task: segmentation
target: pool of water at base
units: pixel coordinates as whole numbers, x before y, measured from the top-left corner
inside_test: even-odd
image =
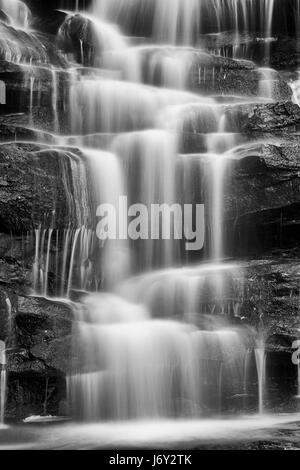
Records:
[[[241,416],[230,419],[176,420],[163,420],[93,423],[77,423],[73,422],[58,424],[3,426],[0,430],[0,450],[83,450],[120,449],[178,449],[186,450],[209,449],[243,449],[259,450],[264,449],[300,450],[300,413]]]

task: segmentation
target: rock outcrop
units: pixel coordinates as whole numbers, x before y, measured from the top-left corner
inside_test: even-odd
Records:
[[[45,299],[32,292],[35,255],[45,249],[45,240],[49,241],[49,253],[58,260],[63,257],[64,245],[72,246],[74,233],[70,236],[66,232],[82,227],[94,217],[95,202],[85,189],[90,185],[89,169],[78,143],[111,151],[111,143],[116,134],[101,133],[101,113],[95,115],[92,129],[100,134],[82,136],[81,142],[76,136],[68,137],[72,132],[69,113],[71,87],[75,78],[84,78],[90,71],[81,66],[91,67],[93,76],[104,76],[114,62],[105,62],[104,45],[92,19],[82,15],[53,10],[62,6],[59,0],[27,0],[34,13],[31,25],[37,32],[19,30],[10,26],[8,16],[0,10],[0,80],[6,85],[6,104],[0,104],[0,339],[7,344],[8,395],[6,413],[7,420],[21,419],[31,414],[66,414],[66,379],[71,361],[73,319],[72,302],[46,298],[46,294],[56,293],[63,283],[54,267],[49,266],[49,291],[44,291]],[[290,18],[294,0],[287,0],[274,21],[280,34],[271,38],[261,37],[260,31],[252,30],[238,36],[232,31],[216,35],[213,23],[209,28],[204,15],[202,29],[204,34],[195,43],[195,48],[142,45],[139,50],[141,80],[147,85],[160,86],[164,82],[163,69],[174,52],[186,55],[187,61],[180,64],[187,90],[195,94],[190,104],[171,109],[181,145],[180,153],[195,157],[188,169],[194,176],[192,192],[206,196],[211,190],[211,180],[203,181],[212,165],[205,153],[224,152],[228,147],[209,148],[208,137],[222,131],[237,145],[227,153],[223,198],[224,246],[228,257],[241,258],[241,263],[228,283],[230,290],[228,297],[239,313],[230,319],[236,324],[263,332],[269,354],[291,354],[293,341],[299,337],[300,174],[300,107],[294,103],[289,81],[299,66],[299,42],[294,31],[287,31],[285,18]],[[125,31],[148,37],[153,33],[148,22],[136,21],[132,25],[124,24]],[[86,254],[86,269],[92,269],[90,256],[98,257],[98,252]],[[209,301],[218,304],[217,293],[208,291]],[[41,246],[34,234],[37,229],[43,233]],[[101,280],[101,261],[97,257],[98,280]],[[118,70],[115,78],[124,79],[124,70]],[[49,234],[48,230],[55,230],[55,244]],[[81,297],[82,291],[74,293],[74,301]],[[150,124],[141,118],[141,129]],[[93,105],[82,100],[82,108]],[[67,57],[73,61],[67,69]],[[87,131],[92,132],[87,122]]]

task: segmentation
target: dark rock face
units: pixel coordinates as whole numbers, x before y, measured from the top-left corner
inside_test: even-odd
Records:
[[[79,152],[67,150],[50,148],[46,145],[30,143],[8,143],[1,145],[0,154],[1,177],[0,182],[1,205],[0,244],[0,340],[6,342],[7,348],[8,397],[6,409],[6,420],[22,419],[31,414],[66,414],[65,399],[66,394],[65,377],[70,363],[72,322],[73,316],[71,307],[67,304],[28,296],[32,285],[32,269],[35,253],[34,228],[40,226],[65,228],[71,221],[75,221],[73,200],[74,189],[72,175],[75,163],[84,169]],[[2,138],[11,140],[11,135],[16,133],[16,128],[3,125]],[[33,135],[28,129],[18,128],[23,138],[31,139]]]
[[[61,149],[55,149],[33,144],[12,143],[6,145],[2,145],[0,149],[0,164],[2,176],[0,180],[0,226],[2,232],[25,232],[41,225],[61,227],[66,227],[75,211],[74,201],[68,197],[73,192],[71,163],[74,159],[75,164],[80,164],[78,157],[70,152],[65,152]]]
[[[17,124],[24,123],[27,127],[38,128],[45,130],[54,131],[54,122],[57,116],[62,133],[66,127],[66,132],[69,132],[69,125],[67,117],[64,111],[65,102],[70,80],[69,74],[62,69],[58,72],[51,70],[47,65],[37,66],[34,70],[34,74],[29,66],[23,66],[0,59],[0,80],[4,82],[6,86],[6,106],[0,106],[0,113],[1,119],[6,124],[10,124],[11,116],[6,116],[13,113],[18,121]],[[54,110],[54,93],[56,93],[56,104]]]
[[[271,66],[277,69],[281,70],[286,69],[290,71],[292,70],[296,70],[299,68],[300,60],[300,38],[292,38],[287,36],[283,38],[279,38],[279,40],[275,42],[272,48],[271,59]]]
[[[264,74],[269,73],[270,77],[273,81],[273,98],[279,100],[288,100],[291,96],[291,89],[287,84],[275,70],[266,72],[266,70],[257,68],[254,63],[246,60],[237,60],[210,54],[193,49],[185,48],[180,48],[179,53],[186,57],[187,81],[187,88],[192,91],[197,93],[218,95],[227,94],[246,96],[250,97],[262,95],[261,82],[264,78]],[[172,56],[172,48],[165,47],[161,48],[147,46],[140,52],[143,71],[143,81],[150,84],[161,85],[162,81],[162,68],[157,65],[153,72],[153,61],[154,61]]]
[[[70,362],[72,319],[72,309],[66,304],[53,302],[38,298],[21,296],[10,292],[6,299],[10,299],[11,305],[10,332],[8,341],[7,368],[9,383],[8,400],[6,410],[7,419],[21,419],[33,413],[38,414],[48,413],[59,414],[64,403],[65,391],[65,378]],[[0,286],[1,298],[7,295]],[[2,311],[1,320],[7,317],[7,307],[5,316]]]
[[[295,131],[300,127],[300,110],[299,106],[289,101],[288,102],[264,104],[261,104],[253,106],[241,106],[240,109],[228,110],[229,116],[229,121],[232,115],[232,127],[240,129],[242,133],[253,135],[255,133],[267,133],[272,134],[280,132]]]
[[[235,246],[235,251],[245,254],[249,248],[249,240],[252,245],[251,251],[262,250],[266,248],[266,243],[269,248],[289,246],[294,244],[298,245],[299,218],[298,213],[300,205],[299,196],[300,192],[299,167],[299,138],[292,138],[288,140],[280,140],[262,143],[255,143],[239,150],[241,157],[238,161],[232,162],[234,166],[229,166],[228,186],[225,192],[225,216],[229,221],[229,226],[234,225],[234,230],[230,229],[231,239],[228,243],[231,247]]]
[[[37,373],[33,372],[29,374],[23,374],[19,372],[9,374],[8,379],[9,384],[8,393],[9,398],[6,408],[6,418],[7,422],[21,421],[27,417],[34,415],[38,416],[42,415],[46,416],[48,415],[57,416],[59,415],[66,416],[68,412],[65,399],[66,395],[65,379],[63,375],[48,375],[43,369],[42,373]]]
[[[263,136],[279,135],[285,132],[294,132],[300,127],[300,110],[299,106],[289,101],[285,102],[273,103],[236,103],[234,106],[230,105],[224,105],[223,112],[226,119],[226,132],[238,132],[248,137],[254,137],[259,138]],[[201,152],[201,135],[213,132],[217,132],[218,124],[214,114],[208,109],[205,114],[205,106],[191,105],[184,114],[183,135],[182,151],[185,153]]]
[[[12,372],[20,371],[24,372],[29,371],[42,371],[46,368],[62,372],[67,372],[70,358],[70,337],[72,329],[72,309],[66,304],[53,302],[37,298],[19,296],[17,300],[15,321],[16,333],[16,342],[19,348],[26,350],[26,356],[23,352],[11,355],[8,370]]]
[[[253,213],[292,205],[300,202],[300,182],[299,175],[300,163],[298,157],[300,150],[300,139],[289,141],[278,141],[262,144],[261,143],[250,145],[245,149],[245,153],[249,152],[249,156],[244,156],[233,164],[233,172],[232,176],[234,183],[234,191],[227,205],[229,211],[225,214],[229,216],[234,207],[234,200],[238,201],[236,215],[239,217]]]
[[[0,240],[0,285],[3,286],[5,298],[11,290],[23,293],[27,291],[31,283],[31,278],[30,274],[34,252],[34,248],[31,240],[26,235],[14,236],[7,234],[1,233]],[[5,305],[5,311],[7,311],[7,305]]]
[[[22,419],[31,414],[65,414],[64,399],[66,394],[65,387],[65,376],[70,363],[72,320],[73,316],[71,307],[67,304],[28,296],[32,283],[31,274],[34,255],[34,239],[28,234],[24,234],[18,237],[1,233],[0,238],[0,340],[6,342],[7,349],[8,397],[6,408],[6,416],[8,421]]]

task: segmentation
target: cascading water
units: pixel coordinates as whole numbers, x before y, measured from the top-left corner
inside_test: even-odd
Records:
[[[84,421],[197,417],[221,413],[231,398],[247,394],[252,352],[256,362],[258,381],[258,409],[263,413],[266,382],[265,367],[265,350],[262,344],[256,347],[253,331],[241,326],[240,300],[243,296],[243,285],[237,284],[242,277],[239,265],[225,263],[227,248],[224,230],[224,197],[227,181],[227,164],[244,138],[239,132],[239,104],[272,101],[278,82],[276,73],[270,68],[256,68],[252,63],[241,61],[256,78],[249,98],[223,93],[217,86],[227,80],[222,62],[210,62],[210,56],[204,49],[204,35],[229,31],[233,38],[233,56],[241,56],[240,44],[245,31],[266,43],[265,56],[269,55],[273,28],[274,0],[266,0],[253,4],[253,0],[95,0],[88,11],[81,12],[77,1],[74,14],[68,10],[57,35],[58,44],[72,43],[73,21],[82,21],[82,32],[91,31],[93,47],[86,47],[84,34],[79,38],[79,54],[66,54],[66,70],[50,60],[38,37],[31,31],[27,31],[29,14],[10,10],[4,0],[0,4],[12,19],[9,25],[3,25],[5,36],[0,42],[8,61],[21,64],[29,85],[29,127],[34,127],[34,109],[39,107],[38,90],[41,75],[46,72],[51,78],[51,128],[55,145],[46,145],[59,159],[60,172],[66,195],[64,226],[59,226],[55,208],[46,222],[43,215],[34,230],[33,295],[47,297],[59,297],[71,303],[75,317],[73,363],[67,380],[69,397],[74,417]],[[180,239],[166,240],[148,236],[159,233],[159,216],[151,227],[140,220],[137,240],[127,240],[128,208],[141,203],[150,214],[152,205],[191,204],[205,205],[205,251],[199,258],[200,265],[181,267],[190,260]],[[120,239],[102,241],[99,236],[107,227],[97,223],[109,206],[115,208],[117,219],[115,231],[123,233]],[[12,27],[26,30],[26,47],[16,40]],[[1,411],[4,407],[6,372],[4,367],[1,374]],[[185,150],[185,142],[198,141],[195,152]],[[62,99],[61,74],[67,75],[67,86]],[[176,223],[170,219],[168,229],[176,231]],[[144,25],[146,40],[138,29],[139,24]],[[221,47],[218,55],[230,55]],[[68,111],[64,120],[60,108]],[[42,159],[42,150],[34,155]]]
[[[107,152],[102,152],[89,149],[85,149],[84,153],[88,159],[93,177],[93,184],[96,190],[95,198],[97,206],[101,204],[108,204],[116,208],[118,215],[119,221],[126,220],[127,214],[119,207],[120,199],[127,192],[123,178],[120,162],[115,154]],[[127,276],[130,271],[130,256],[128,244],[126,240],[112,240],[105,241],[102,248],[102,253],[101,268],[103,272],[102,281],[106,288],[110,288],[122,279]]]
[[[4,342],[0,340],[0,428],[4,423],[5,412],[6,390],[7,381],[6,360],[6,346]]]
[[[264,412],[264,396],[265,388],[266,360],[266,356],[264,344],[261,340],[258,345],[257,349],[255,349],[255,355],[257,367],[258,375],[258,381],[259,403],[259,412],[262,413]]]
[[[79,373],[74,372],[69,380],[69,386],[73,408],[77,417],[95,421],[106,419],[151,418],[183,416],[196,417],[203,413],[205,408],[218,409],[219,403],[218,387],[213,389],[220,379],[219,371],[222,364],[224,374],[238,381],[242,376],[242,365],[241,358],[244,353],[244,345],[238,333],[230,330],[200,331],[193,325],[167,320],[153,320],[144,306],[128,303],[121,298],[108,295],[98,295],[87,299],[84,305],[84,310],[80,310],[77,316],[80,331],[78,348],[80,353]],[[239,384],[231,382],[232,393]]]
[[[95,148],[81,148],[93,173],[94,198],[97,203],[111,203],[118,208],[120,196],[126,196],[128,205],[143,203],[149,210],[153,204],[173,204],[183,201],[188,193],[192,174],[189,170],[191,160],[206,158],[207,162],[205,193],[207,198],[210,247],[208,261],[221,260],[225,253],[224,235],[222,229],[223,198],[226,164],[231,149],[239,143],[239,135],[230,131],[224,108],[213,99],[186,92],[189,62],[197,56],[201,64],[201,54],[193,49],[173,47],[176,43],[194,45],[194,33],[201,31],[200,11],[208,11],[208,3],[195,0],[188,2],[177,1],[171,8],[168,2],[119,2],[94,2],[91,15],[82,14],[84,21],[90,20],[102,54],[96,53],[93,64],[103,66],[112,72],[73,77],[70,90],[71,128],[74,143],[82,144],[84,134]],[[245,366],[248,347],[240,330],[230,327],[227,317],[239,317],[239,306],[225,300],[227,268],[217,265],[193,275],[185,271],[166,271],[166,276],[153,273],[153,285],[135,278],[130,285],[124,280],[129,274],[180,263],[180,246],[178,242],[146,240],[149,228],[140,228],[140,240],[136,243],[110,241],[101,249],[102,257],[98,286],[116,293],[89,296],[73,310],[77,320],[75,347],[78,359],[68,380],[69,395],[76,417],[88,420],[201,415],[206,408],[219,413],[224,395],[243,392],[245,384]],[[121,19],[129,23],[136,13],[153,20],[152,33],[154,38],[173,46],[132,46],[113,25]],[[197,115],[198,130],[204,137],[206,153],[181,159],[179,153],[181,141],[178,137],[185,123],[192,119],[193,114]],[[228,11],[221,2],[217,2],[214,9],[218,26],[222,29],[235,11],[233,27],[237,37],[243,26],[250,25],[255,15],[237,1]],[[266,69],[258,73],[258,93],[272,100],[271,80],[273,72]],[[261,27],[267,38],[271,33],[273,2],[264,2],[261,12],[264,23]],[[68,36],[72,17],[70,13],[58,35]],[[108,137],[105,152],[96,149],[101,135]],[[258,360],[259,396],[263,394],[262,371]],[[206,86],[205,67],[199,69],[199,84]],[[204,292],[208,281],[214,294],[211,301]],[[175,182],[180,181],[182,170],[186,176],[182,187]],[[209,314],[217,314],[214,321],[208,318]],[[71,260],[69,273],[75,270]],[[72,261],[76,252],[73,241]],[[75,246],[80,237],[77,232]],[[64,258],[69,257],[65,248]],[[72,292],[69,285],[67,296]]]

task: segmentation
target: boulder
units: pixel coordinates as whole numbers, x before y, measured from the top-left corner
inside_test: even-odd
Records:
[[[259,142],[242,146],[236,150],[236,155],[237,159],[231,161],[232,174],[229,178],[230,182],[225,197],[225,216],[233,219],[247,215],[290,206],[300,203],[300,162],[299,158],[300,150],[300,138],[292,138],[290,139],[276,140],[263,143]]]
[[[59,29],[57,37],[58,47],[66,53],[70,53],[74,54],[76,61],[84,65],[93,65],[98,60],[94,53],[101,51],[96,49],[97,40],[95,36],[94,26],[91,20],[79,14],[75,14],[67,16]]]

